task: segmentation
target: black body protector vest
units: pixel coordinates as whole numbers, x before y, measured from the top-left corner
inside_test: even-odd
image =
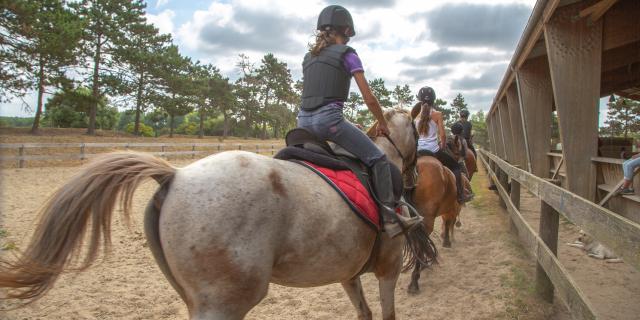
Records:
[[[306,111],[310,111],[335,101],[346,101],[348,97],[351,79],[352,76],[348,70],[345,70],[343,63],[343,56],[348,52],[355,52],[355,50],[349,46],[338,44],[334,44],[322,50],[317,57],[308,52],[303,61],[303,83],[302,104],[301,108]]]

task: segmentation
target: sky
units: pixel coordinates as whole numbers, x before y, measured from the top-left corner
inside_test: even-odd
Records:
[[[149,0],[147,4],[147,20],[164,33],[170,33],[183,54],[201,62],[214,64],[232,81],[240,76],[236,65],[240,53],[246,54],[256,65],[266,53],[272,53],[279,59],[287,63],[295,80],[302,78],[301,62],[313,37],[319,12],[329,4],[343,5],[352,13],[356,34],[349,43],[357,52],[363,63],[367,79],[382,78],[390,90],[396,85],[409,85],[415,94],[420,87],[428,85],[434,88],[438,97],[450,102],[458,92],[463,94],[471,111],[488,110],[514,50],[530,16],[535,0],[432,0],[428,1],[408,0],[346,0],[329,2],[321,0]],[[25,113],[22,100],[0,105],[0,116],[28,116],[33,113]],[[31,105],[35,104],[35,94],[31,93],[23,100]],[[352,91],[358,88],[352,83]]]

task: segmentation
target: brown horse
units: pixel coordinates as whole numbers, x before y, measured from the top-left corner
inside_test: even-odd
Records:
[[[34,235],[26,249],[15,261],[0,261],[0,288],[8,288],[9,298],[32,299],[40,297],[52,286],[61,273],[68,270],[83,271],[94,262],[102,248],[109,249],[112,214],[118,199],[122,201],[125,219],[129,215],[134,191],[145,179],[154,178],[161,186],[148,204],[144,220],[146,237],[150,248],[162,272],[187,305],[191,320],[218,319],[241,319],[266,296],[270,283],[296,287],[311,287],[340,282],[356,309],[359,319],[371,319],[372,314],[367,304],[359,278],[361,271],[373,272],[378,279],[383,319],[395,319],[394,291],[402,265],[404,238],[391,239],[383,232],[377,251],[373,250],[378,235],[355,215],[335,190],[316,174],[298,164],[242,151],[229,151],[207,157],[182,168],[177,168],[163,160],[147,154],[135,153],[114,153],[104,155],[94,160],[53,194],[43,208]],[[388,110],[384,114],[391,132],[389,137],[376,139],[375,143],[395,165],[403,169],[412,163],[416,143],[409,113],[402,110]],[[372,252],[377,255],[368,269],[363,270]]]
[[[457,201],[456,183],[454,174],[434,157],[430,156],[423,156],[418,158],[416,167],[418,174],[417,183],[413,195],[413,201],[419,213],[423,216],[428,235],[433,231],[436,217],[441,216],[443,221],[441,235],[444,247],[451,247],[451,240],[453,239],[454,225],[461,209],[461,205]],[[425,267],[420,262],[416,262],[413,271],[410,285],[408,289],[409,293],[419,293],[418,281],[420,277],[420,271]]]
[[[461,162],[462,156],[462,150],[465,150],[464,163],[466,170],[463,170],[467,177],[470,182],[474,174],[477,170],[476,158],[472,151],[468,147],[465,139],[459,138],[458,139],[449,137],[447,141],[447,148],[449,152],[452,156],[457,162]]]

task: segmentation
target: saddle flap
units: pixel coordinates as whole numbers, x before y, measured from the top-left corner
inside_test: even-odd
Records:
[[[332,151],[329,145],[324,141],[320,139],[314,134],[310,131],[304,128],[295,128],[286,133],[285,141],[287,146],[295,146],[302,147],[308,149],[315,148],[311,145],[315,145],[319,148],[324,149],[324,153],[332,154]]]

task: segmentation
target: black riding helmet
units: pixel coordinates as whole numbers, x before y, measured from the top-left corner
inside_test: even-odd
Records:
[[[454,135],[458,135],[462,134],[463,130],[463,127],[461,123],[457,122],[453,124],[450,129],[451,129],[451,131]]]
[[[460,117],[464,118],[468,118],[469,114],[469,111],[465,109],[466,110],[462,110],[460,113]]]
[[[317,26],[317,30],[325,30],[332,29],[336,30],[337,27],[341,27],[348,28],[347,32],[344,35],[348,37],[352,37],[355,35],[355,31],[353,21],[351,16],[348,10],[341,6],[337,5],[330,5],[322,10],[318,18]]]
[[[417,99],[421,102],[425,102],[432,106],[435,101],[436,97],[436,95],[434,89],[430,87],[426,86],[420,89],[417,95]]]

